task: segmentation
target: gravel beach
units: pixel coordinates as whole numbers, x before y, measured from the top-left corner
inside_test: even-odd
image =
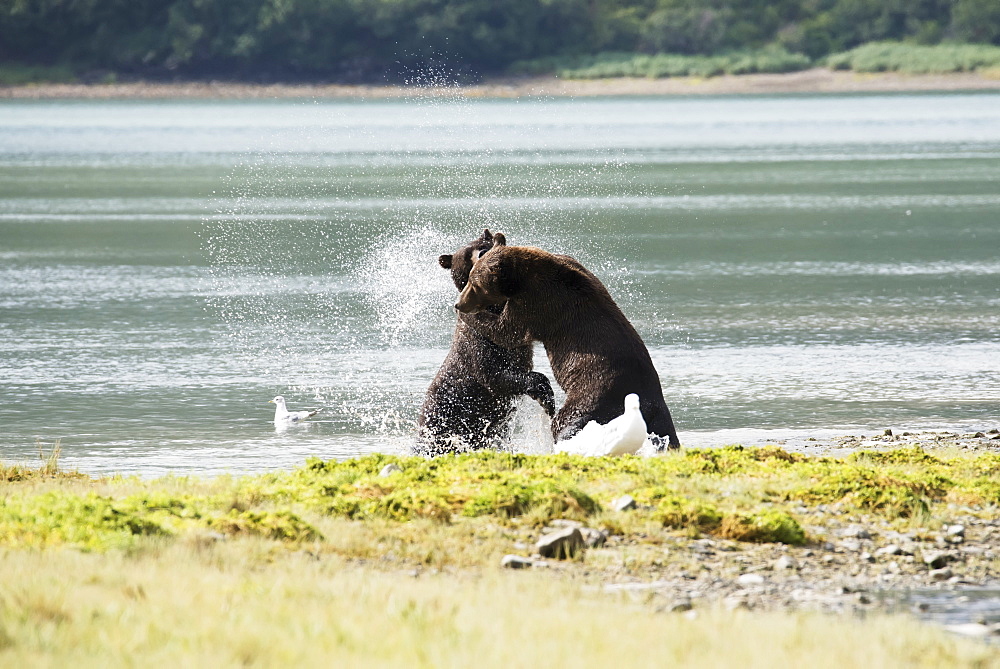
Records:
[[[434,95],[492,98],[625,96],[660,96],[813,93],[860,93],[942,91],[1000,90],[1000,74],[993,71],[936,75],[910,75],[895,73],[861,73],[815,68],[799,72],[775,74],[726,75],[711,78],[683,77],[658,79],[622,78],[591,80],[562,80],[553,76],[492,78],[476,85],[436,88],[365,85],[315,84],[252,84],[216,81],[202,82],[137,82],[98,84],[36,84],[20,86],[0,87],[0,99],[108,99],[119,98],[142,99],[195,98],[237,99],[274,98],[340,98],[379,99]]]

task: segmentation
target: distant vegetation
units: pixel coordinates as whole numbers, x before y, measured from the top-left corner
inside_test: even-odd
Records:
[[[908,45],[896,43],[871,43],[828,57],[825,64],[834,69],[868,72],[895,71],[915,74],[956,72],[1000,68],[1000,47],[985,45],[945,44],[930,46]]]
[[[639,77],[656,78],[680,76],[710,77],[722,74],[742,74],[768,72],[785,72],[801,70],[812,66],[813,62],[805,55],[791,53],[778,45],[763,49],[748,51],[735,51],[711,56],[672,54],[603,53],[584,56],[548,58],[516,63],[511,66],[511,73],[554,73],[563,78],[580,79],[590,79],[616,77]]]
[[[380,81],[430,67],[455,78],[508,71],[517,62],[517,71],[559,71],[579,77],[709,75],[727,72],[785,71],[810,66],[833,54],[832,66],[936,72],[991,66],[992,46],[1000,45],[1000,2],[991,0],[567,0],[324,0],[0,0],[0,83],[75,77],[94,82],[119,77],[272,80]],[[892,47],[872,42],[905,43]]]

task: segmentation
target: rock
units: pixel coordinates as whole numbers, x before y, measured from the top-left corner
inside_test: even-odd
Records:
[[[902,554],[903,550],[899,546],[895,544],[891,544],[878,549],[874,552],[876,557],[883,557],[894,556]]]
[[[539,555],[559,559],[572,558],[584,550],[585,544],[583,536],[579,528],[573,527],[543,535],[536,544],[536,549]]]
[[[868,552],[863,552],[860,556],[861,561],[868,563],[872,563],[876,562],[876,558],[872,554]]]
[[[558,518],[560,519],[554,519],[549,522],[549,526],[552,528],[583,528],[584,524],[580,521]]]
[[[966,529],[964,525],[959,524],[955,524],[946,527],[946,536],[959,536],[964,537]]]
[[[860,525],[854,524],[845,529],[843,532],[843,537],[850,537],[862,540],[872,539],[872,535],[866,527]]]
[[[779,570],[798,569],[798,562],[792,557],[785,555],[776,560],[773,566],[774,570]]]
[[[513,554],[504,555],[501,561],[501,567],[512,569],[525,569],[533,566],[533,561],[529,558]]]
[[[737,580],[737,583],[742,586],[758,585],[763,584],[765,580],[764,577],[759,574],[753,573],[746,573],[739,576]]]
[[[848,539],[840,542],[840,545],[843,550],[849,552],[859,552],[861,549],[861,543],[856,540]]]
[[[229,537],[222,533],[214,531],[203,531],[199,532],[196,532],[191,535],[191,540],[196,544],[203,546],[211,545],[215,543],[227,541]]]
[[[635,500],[632,496],[626,494],[613,500],[611,504],[612,509],[619,512],[624,511],[633,510],[637,508],[637,504]]]
[[[581,527],[580,531],[583,537],[584,542],[588,548],[593,548],[603,546],[608,538],[607,532],[593,528]]]
[[[731,611],[739,609],[750,610],[751,606],[745,597],[738,595],[732,595],[725,598],[723,602],[725,609]]]
[[[404,470],[397,464],[393,463],[390,463],[383,467],[379,474],[379,477],[387,477],[395,473],[400,473]]]
[[[682,597],[672,602],[666,607],[666,611],[678,613],[689,611],[693,609],[693,605],[692,600],[688,597]]]
[[[940,569],[946,566],[949,562],[953,561],[954,558],[950,553],[933,551],[931,552],[924,553],[923,558],[924,563],[932,570]]]
[[[952,578],[953,573],[949,568],[945,567],[943,568],[930,570],[929,574],[930,578],[935,581],[945,581]]]
[[[987,625],[980,623],[964,623],[966,624],[945,625],[944,629],[952,633],[972,637],[983,637],[997,634],[997,627],[993,625]]]

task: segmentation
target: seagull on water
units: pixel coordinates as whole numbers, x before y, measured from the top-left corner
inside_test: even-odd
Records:
[[[638,394],[633,393],[626,396],[624,403],[624,414],[602,425],[593,420],[589,422],[573,437],[555,444],[555,451],[578,455],[586,455],[593,456],[635,454],[643,446],[648,434],[646,424],[641,414]]]
[[[307,419],[317,415],[322,409],[297,411],[288,411],[283,396],[280,395],[269,401],[276,405],[274,419],[274,423],[277,428],[285,427],[301,423]]]

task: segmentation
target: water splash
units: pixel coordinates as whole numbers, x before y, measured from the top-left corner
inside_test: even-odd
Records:
[[[506,232],[510,242],[573,255],[596,272],[624,304],[636,299],[637,289],[620,259],[623,240],[610,229],[605,213],[597,205],[605,191],[620,189],[628,167],[613,156],[572,165],[548,160],[545,132],[527,125],[518,132],[537,135],[536,160],[505,147],[511,129],[481,122],[482,102],[467,100],[448,72],[438,69],[412,73],[406,80],[414,95],[402,102],[320,105],[330,116],[317,121],[315,106],[309,107],[308,122],[265,131],[279,133],[272,145],[299,148],[248,152],[216,198],[216,211],[205,221],[202,237],[213,283],[208,310],[225,324],[229,345],[242,364],[270,387],[261,394],[284,393],[292,401],[315,401],[329,407],[325,421],[344,433],[398,437],[410,434],[424,393],[443,357],[453,330],[455,290],[448,273],[438,266],[437,257],[461,247],[485,228]],[[545,443],[548,431],[539,427],[540,414],[526,402],[516,431],[519,448]],[[400,137],[399,147],[358,159],[365,144],[384,145],[386,131]],[[380,126],[379,111],[405,124],[405,129]],[[575,234],[575,248],[557,231],[568,227],[591,234]],[[358,104],[372,105],[370,115],[358,115]]]

